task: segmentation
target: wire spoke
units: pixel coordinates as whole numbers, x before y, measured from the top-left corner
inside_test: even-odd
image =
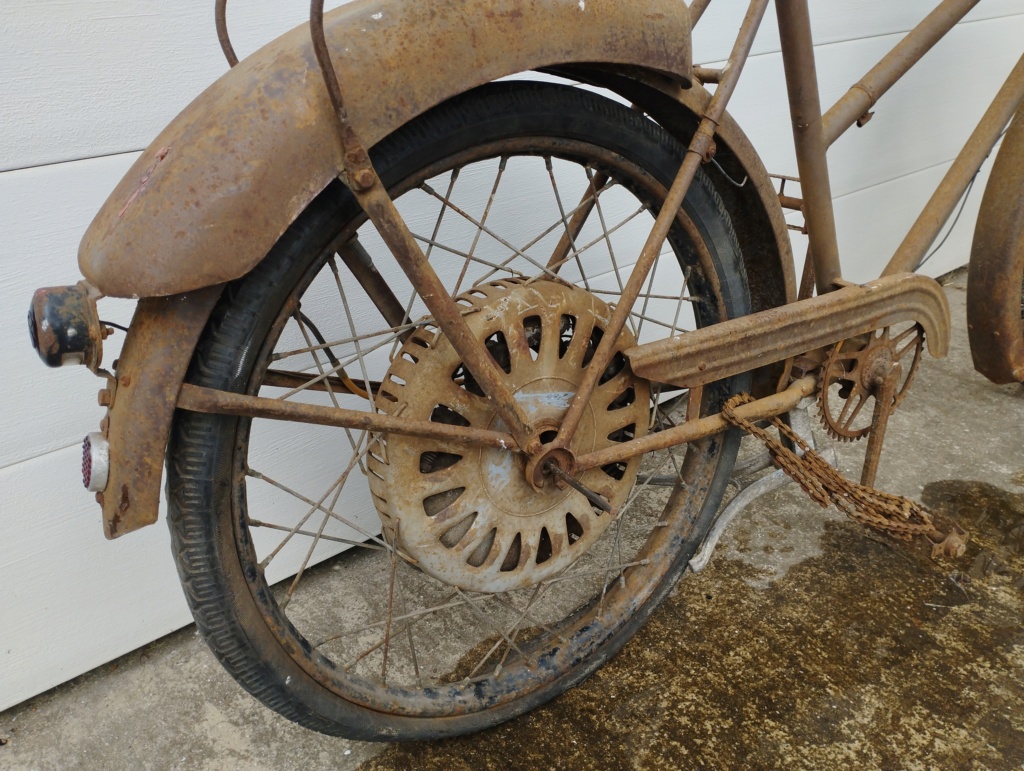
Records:
[[[387,551],[391,551],[392,547],[376,535],[369,532],[355,523],[323,505],[323,500],[327,498],[327,493],[318,501],[314,501],[291,488],[255,470],[249,469],[247,475],[265,482],[328,515],[377,544]],[[409,557],[399,552],[399,556],[406,560],[411,561]]]
[[[481,221],[477,220],[460,208],[439,194],[425,183],[422,187],[424,191],[442,201],[457,214],[497,241],[506,248],[514,252],[513,259],[516,255],[527,261],[542,272],[553,277],[557,275],[547,267],[528,255],[524,251],[517,248],[490,228],[486,227]],[[503,264],[499,266],[491,264],[489,266],[498,270],[509,270],[516,273]],[[468,255],[452,250],[447,250],[464,257]]]
[[[563,227],[569,244],[570,252],[579,269],[585,287],[589,292],[590,286],[581,262],[579,253],[576,246],[575,237],[564,209],[556,180],[554,174],[551,156],[545,156],[545,163],[549,179],[550,180]]]
[[[527,658],[521,649],[515,644],[514,640],[510,639],[487,615],[481,611],[471,599],[461,589],[457,589],[458,594],[468,600],[468,606],[481,620],[485,626],[490,628],[502,637],[510,647],[515,649],[518,654],[526,661]]]
[[[466,259],[463,265],[452,294],[457,295],[465,278],[471,261],[483,232],[483,226],[487,221],[508,161],[508,156],[502,156],[499,162],[498,169],[485,209],[480,221],[481,225],[477,229]]]
[[[281,352],[275,352],[271,357],[271,361],[275,362],[298,355],[332,347],[341,347],[353,343],[358,340],[367,340],[385,335],[397,336],[403,333],[425,325],[432,322],[426,319],[404,324],[400,326],[385,328],[377,331],[308,346],[303,348],[291,349]]]
[[[321,540],[331,542],[339,543],[351,546],[377,551],[386,551],[383,547],[363,542],[325,534],[319,536]],[[286,532],[291,532],[293,528],[286,526],[259,520],[250,519],[247,524],[251,527],[257,527],[271,529]],[[310,537],[315,537],[318,535],[312,531],[299,529],[294,534]]]

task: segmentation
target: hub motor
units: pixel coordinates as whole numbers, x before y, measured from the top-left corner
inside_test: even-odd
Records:
[[[370,485],[386,536],[427,573],[451,585],[474,591],[499,592],[533,585],[565,569],[589,548],[611,524],[614,516],[595,507],[584,495],[550,477],[540,483],[527,477],[528,458],[522,451],[445,445],[441,440],[392,435],[377,439],[369,454]],[[553,440],[612,314],[609,306],[587,291],[558,282],[501,280],[475,287],[458,298],[467,322],[505,374],[517,402],[545,443]],[[406,418],[498,430],[507,429],[447,339],[428,324],[409,337],[395,358],[375,399],[379,410]],[[576,456],[647,433],[651,404],[648,383],[632,374],[621,351],[636,344],[627,328],[620,336],[610,365],[600,378],[568,450]],[[616,509],[624,503],[639,471],[639,459],[582,471],[577,480],[609,501]]]

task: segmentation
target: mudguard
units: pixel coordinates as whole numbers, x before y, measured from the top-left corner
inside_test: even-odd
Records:
[[[336,120],[311,45],[308,25],[302,25],[272,42],[224,74],[185,109],[141,155],[101,209],[86,232],[79,249],[79,267],[90,282],[109,296],[143,297],[175,294],[241,277],[255,266],[307,204],[331,182],[342,168]],[[682,0],[404,0],[356,0],[325,16],[325,33],[345,96],[347,112],[365,147],[370,147],[403,124],[446,99],[487,82],[522,71],[578,62],[598,62],[662,73],[689,86],[691,61],[689,14]]]
[[[975,369],[994,383],[1024,382],[1024,320],[1021,316],[1024,290],[1024,105],[1018,111],[1005,136],[993,166],[982,201],[974,236],[968,272],[967,307],[969,340]]]

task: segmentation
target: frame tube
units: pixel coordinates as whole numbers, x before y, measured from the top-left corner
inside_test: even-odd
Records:
[[[813,261],[818,293],[823,294],[836,288],[842,280],[829,175],[825,154],[827,147],[824,133],[807,0],[777,0],[776,8],[799,174],[803,196],[803,205],[809,240],[810,255]]]
[[[701,163],[710,161],[714,154],[714,134],[734,91],[767,6],[768,0],[751,0],[728,61],[723,70],[723,76],[703,116],[636,263],[615,307],[604,335],[588,367],[587,373],[565,415],[556,440],[548,445],[551,449],[568,447],[600,376],[611,361],[616,343],[649,272],[660,254],[665,240]]]
[[[689,5],[689,10],[691,22],[691,29],[697,24],[710,3],[710,0],[692,0]]]
[[[1024,54],[1018,61],[921,213],[883,271],[883,276],[915,270],[927,250],[931,245],[1010,120],[1024,100]]]
[[[830,145],[849,128],[866,116],[868,111],[888,89],[904,75],[977,4],[980,0],[944,0],[916,26],[858,82],[828,110],[823,119],[826,146]]]
[[[491,430],[442,424],[430,421],[410,420],[382,413],[360,411],[246,395],[187,384],[182,385],[176,404],[177,408],[196,412],[261,418],[348,428],[401,435],[436,439],[460,446],[480,446],[511,450],[519,449],[511,434]]]
[[[729,429],[731,425],[720,412],[713,415],[686,422],[672,428],[633,439],[629,441],[579,456],[575,468],[578,472],[620,461],[625,461],[648,452],[665,449],[685,443],[694,442]],[[808,375],[792,383],[786,390],[737,407],[735,413],[746,420],[755,421],[776,416],[794,409],[804,397],[814,393],[817,388],[817,376]]]

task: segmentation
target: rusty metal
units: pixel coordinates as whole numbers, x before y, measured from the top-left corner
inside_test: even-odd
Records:
[[[883,276],[916,268],[933,242],[1001,134],[1024,100],[1024,54],[1017,62],[957,157],[883,271]]]
[[[450,296],[381,183],[362,141],[349,119],[341,88],[324,33],[323,20],[323,0],[311,0],[310,27],[314,50],[338,124],[343,163],[340,173],[378,233],[437,323],[460,355],[464,364],[473,374],[483,391],[493,402],[519,447],[531,451],[537,444],[534,429],[506,386],[496,363],[488,353],[482,341],[475,338],[460,309]]]
[[[974,237],[968,271],[967,304],[968,330],[974,367],[994,383],[1024,382],[1024,106],[1018,111],[1004,138],[994,163],[982,201]]]
[[[100,322],[96,305],[96,290],[83,280],[74,286],[49,287],[35,290],[27,318],[32,345],[43,362],[52,368],[73,364],[81,364],[98,373],[102,360],[102,342],[110,330]]]
[[[119,187],[87,233],[80,254],[83,270],[109,279],[108,293],[128,296],[165,293],[241,275],[254,265],[285,226],[345,162],[333,152],[323,116],[330,113],[330,103],[316,92],[292,88],[288,96],[307,95],[298,101],[271,99],[270,125],[254,124],[256,97],[266,107],[265,82],[286,82],[309,63],[312,49],[300,30],[285,36],[213,86],[154,142]],[[642,97],[651,85],[694,113],[704,114],[713,97],[701,88],[679,90],[689,79],[689,20],[681,20],[654,3],[641,4],[654,12],[644,19],[642,35],[634,23],[618,23],[614,42],[595,34],[609,19],[636,20],[639,7],[593,3],[602,18],[573,18],[574,24],[560,23],[580,61],[606,61],[616,65],[604,69],[565,60],[543,64],[550,51],[544,30],[562,21],[539,12],[515,21],[517,31],[534,19],[522,46],[495,61],[492,46],[483,53],[471,46],[439,45],[433,3],[410,9],[383,2],[343,8],[327,17],[325,33],[333,51],[343,39],[351,52],[334,65],[344,82],[357,84],[350,97],[355,108],[353,123],[370,145],[402,122],[444,98],[518,66],[587,67],[655,115]],[[782,215],[768,201],[755,152],[725,113],[714,137],[720,149],[728,144],[754,181],[768,219],[776,231]],[[395,55],[381,52],[384,31],[372,21],[372,14],[395,11],[401,44]],[[468,19],[486,6],[489,23],[497,22],[502,37],[514,23],[504,7],[482,2],[463,9]],[[776,267],[749,262],[761,249],[743,248],[756,297],[765,280],[781,274]],[[785,233],[775,233],[786,293],[793,290]],[[238,136],[245,136],[244,153],[226,152],[221,126],[238,126]],[[261,195],[223,195],[218,192],[234,179],[246,179]],[[422,63],[463,56],[452,67],[404,67],[410,52]],[[208,228],[206,223],[245,222],[247,228]],[[243,164],[259,158],[272,160],[271,167],[243,168]],[[186,206],[190,191],[199,191],[203,206]],[[707,3],[697,2],[691,8],[693,21],[699,20]],[[675,118],[670,108],[659,108],[665,124],[672,127]],[[254,60],[277,62],[271,73],[257,68]],[[778,293],[764,298],[762,308],[779,303]],[[840,123],[827,118],[826,141]],[[746,221],[734,217],[742,244]],[[359,37],[345,34],[357,26],[368,31]],[[931,33],[925,28],[916,33],[917,44]],[[660,81],[655,72],[673,73]],[[863,80],[877,90],[873,76]],[[297,195],[293,185],[306,185]],[[378,82],[394,88],[374,88]]]
[[[725,113],[716,135],[719,152],[717,157],[729,170],[735,162],[738,176],[749,175],[753,183],[741,189],[723,185],[721,192],[728,211],[732,212],[736,230],[743,252],[747,275],[751,278],[751,299],[754,308],[772,307],[794,297],[792,259],[784,220],[776,202],[776,194],[767,173],[750,143],[732,118]],[[711,95],[701,88],[679,92],[680,101],[672,111],[661,96],[648,91],[630,90],[631,94],[643,99],[645,107],[662,119],[680,136],[690,136],[697,121],[696,116],[706,110]],[[166,444],[169,425],[141,420],[136,426],[132,444],[125,447],[126,458],[138,455],[134,442],[140,442],[142,431],[153,431],[146,444]],[[142,501],[141,489],[146,488],[144,499],[153,505],[153,522],[159,497],[159,476],[149,474],[136,478],[131,498]],[[267,374],[267,382],[293,388],[301,385],[299,376],[271,369]],[[186,356],[185,360],[173,364],[178,371],[184,372],[189,352],[169,347],[164,353],[168,356]],[[335,394],[348,392],[347,387],[338,378],[326,378]],[[773,392],[777,377],[765,378],[761,393]],[[341,242],[336,248],[346,265],[350,256]],[[381,294],[368,288],[368,293],[381,308]],[[158,355],[156,350],[147,350],[140,346],[134,354]],[[196,319],[196,335],[206,321],[204,315]],[[311,390],[328,390],[322,382],[310,386]],[[719,172],[709,165],[705,172],[713,176]],[[699,395],[693,402],[695,408],[700,405]],[[610,84],[622,88],[621,80]],[[379,384],[370,383],[375,393]],[[115,449],[115,459],[122,455]]]
[[[689,34],[709,0],[595,0],[553,3],[540,0],[470,0],[466,2],[363,0],[323,17],[321,0],[312,0],[310,27],[285,36],[237,67],[186,110],[146,151],[90,227],[79,254],[82,268],[109,295],[143,296],[120,361],[99,398],[109,409],[103,428],[116,452],[109,485],[100,495],[108,538],[155,520],[161,465],[175,408],[369,430],[374,436],[365,465],[385,536],[366,535],[387,562],[386,616],[350,633],[383,626],[383,640],[351,663],[382,647],[383,663],[367,662],[374,679],[322,664],[331,654],[301,638],[266,582],[245,528],[267,526],[319,539],[322,529],[245,519],[236,533],[244,595],[297,666],[348,704],[406,717],[451,717],[507,705],[569,673],[613,637],[692,554],[716,513],[704,501],[732,460],[713,436],[738,426],[763,440],[777,464],[821,504],[833,503],[857,520],[904,539],[923,533],[940,553],[963,554],[966,534],[950,529],[946,536],[918,504],[846,481],[780,418],[818,388],[837,384],[847,405],[875,400],[862,483],[873,481],[890,413],[907,391],[923,342],[888,336],[890,323],[920,322],[933,355],[948,349],[948,309],[942,289],[929,279],[896,273],[859,287],[842,281],[824,151],[843,129],[866,122],[876,99],[975,2],[946,0],[823,117],[818,97],[806,0],[777,0],[803,198],[775,192],[754,151],[725,111],[767,1],[753,0],[725,68],[691,68]],[[381,138],[438,103],[495,78],[529,69],[554,70],[621,93],[689,146],[620,301],[611,307],[584,290],[547,279],[495,281],[455,304],[396,210],[368,152]],[[353,207],[337,177],[350,189],[432,314],[415,325],[349,230],[335,244],[343,262],[404,344],[381,382],[351,380],[312,321],[304,319],[320,346],[307,343],[321,377],[270,369],[261,383],[374,398],[378,413],[327,407],[179,384],[223,282],[249,272],[313,198]],[[624,324],[671,227],[689,227],[680,206],[700,164],[706,169],[733,221],[753,295],[753,315],[716,324],[672,339],[638,346]],[[476,673],[443,681],[444,695],[421,682],[399,572],[414,564],[418,583],[433,575],[461,601],[456,613],[484,615],[509,591],[580,578],[566,569],[604,534],[611,554],[582,604],[568,592],[552,630],[512,603],[516,624],[496,628],[507,647],[491,673]],[[1024,130],[1019,119],[997,161],[990,190],[995,212],[980,227],[972,262],[1002,275],[985,275],[972,318],[1010,340],[980,342],[976,353],[1021,379],[1024,242],[1020,188],[1024,177]],[[886,272],[915,265],[1024,94],[1023,57]],[[676,475],[646,474],[642,482],[673,485],[662,517],[618,517],[633,495],[643,454],[692,442]],[[812,244],[797,303],[775,309],[796,294],[782,207],[804,210]],[[684,423],[650,434],[651,383],[689,388]],[[599,171],[565,227],[548,267],[568,261],[605,180]],[[757,397],[739,396],[716,414],[701,416],[722,378],[753,370]],[[216,2],[217,33],[230,64],[233,58],[222,0]],[[408,640],[415,678],[388,662]],[[638,535],[626,559],[617,553],[627,523]],[[841,407],[832,429],[853,433],[852,415]],[[294,493],[324,518],[343,515]],[[263,473],[244,469],[245,441],[235,473],[263,480]],[[328,90],[305,75],[318,63]],[[783,442],[754,423],[770,419]],[[705,266],[711,256],[696,242],[697,259]],[[325,372],[316,352],[322,350],[334,368]],[[691,80],[719,84],[713,95]]]
[[[184,383],[181,387],[176,400],[177,408],[196,412],[278,420],[332,426],[407,436],[429,437],[456,445],[481,446],[518,449],[513,437],[505,432],[482,429],[473,429],[415,420],[378,413],[295,402],[217,390]]]
[[[814,263],[809,251],[805,258],[798,295],[799,300],[808,299],[814,295],[815,287]]]
[[[787,195],[785,192],[786,183],[791,182],[799,184],[800,178],[779,174],[770,174],[769,176],[780,181],[778,193],[778,197],[781,207],[796,211],[803,211],[803,199],[793,196]]]
[[[484,392],[492,401],[518,445],[528,452],[532,451],[537,442],[534,429],[504,381],[498,365],[479,339],[474,336],[466,319],[426,258],[383,187],[379,184],[357,194],[358,200],[432,315],[477,381]]]
[[[226,20],[226,10],[227,0],[216,0],[215,7],[215,24],[219,43],[230,68],[236,66],[239,61],[231,43]]]
[[[826,149],[807,0],[779,0],[776,6],[796,154],[809,242],[809,256],[813,259],[817,290],[820,295],[834,290],[842,276],[841,272],[829,174],[825,153]]]
[[[581,455],[576,458],[575,468],[578,472],[632,459],[654,451],[667,449],[678,445],[696,442],[727,430],[731,425],[721,413],[695,419],[690,419],[683,424],[603,449]],[[737,408],[737,414],[746,419],[757,421],[782,414],[796,407],[803,398],[815,393],[818,379],[811,374],[794,382],[783,391],[756,400]]]
[[[369,453],[370,483],[385,532],[430,576],[471,591],[506,591],[531,586],[562,571],[597,542],[613,520],[579,492],[558,485],[546,472],[535,486],[528,462],[516,453],[507,433],[502,444],[489,441],[485,449],[452,452],[440,430],[429,435],[394,432],[380,438]],[[610,307],[585,290],[548,280],[524,282],[509,280],[479,285],[460,298],[481,311],[465,316],[471,333],[499,362],[510,391],[544,439],[553,436],[580,381],[595,366],[589,356],[593,331],[606,329],[612,314]],[[409,341],[404,348],[418,359],[395,356],[376,401],[388,419],[402,425],[426,425],[458,432],[494,433],[502,425],[493,400],[485,400],[452,342],[441,335],[430,349],[422,346],[426,339]],[[589,403],[586,418],[572,438],[571,454],[589,453],[646,433],[650,400],[647,384],[630,373],[622,363],[614,375],[606,372]],[[580,483],[616,508],[623,506],[639,470],[639,459],[622,466],[573,474]],[[570,515],[579,529],[571,541],[563,536]],[[628,329],[619,337],[620,349],[634,343]]]
[[[899,385],[900,367],[899,363],[893,363],[890,372],[882,376],[875,392],[875,400],[868,442],[866,447],[860,482],[861,485],[869,488],[873,486],[879,465],[881,453],[889,419],[896,406],[895,402],[898,396],[897,389]]]
[[[696,26],[705,11],[710,3],[710,0],[691,0],[688,10],[689,11],[691,27]]]
[[[826,113],[823,120],[824,145],[829,146],[853,125],[863,126],[870,118],[870,110],[882,95],[915,64],[977,4],[980,0],[943,0],[839,100]]]
[[[307,374],[269,369],[263,379],[263,384],[267,386],[292,389],[301,387],[305,390],[343,394],[348,393],[368,398],[368,392],[357,386],[348,378],[343,379],[335,376],[325,376],[315,382],[311,382]],[[371,380],[368,385],[371,392],[376,393],[380,386],[380,382]]]
[[[715,164],[704,165],[703,172],[711,178],[731,220],[740,246],[749,283],[752,310],[761,310],[793,301],[797,296],[791,244],[786,221],[772,180],[751,142],[727,110],[722,116],[715,133],[716,152],[715,161],[735,179],[749,178],[750,183],[739,188],[729,183]],[[685,90],[663,78],[616,77],[607,70],[577,66],[557,69],[558,74],[606,88],[635,104],[684,144],[693,136],[713,95],[699,84]],[[775,381],[775,377],[764,377],[764,381]]]
[[[898,407],[908,390],[919,364],[925,336],[916,324],[895,335],[886,327],[872,332],[867,336],[843,341],[831,349],[820,373],[819,402],[823,425],[832,437],[841,441],[856,440],[875,432],[878,416],[873,409],[867,414],[863,410],[869,403],[884,404],[883,387],[896,380],[889,399],[889,411]],[[837,382],[840,386],[838,397],[829,390]],[[874,416],[869,420],[865,420],[868,414]]]
[[[92,222],[79,248],[79,265],[84,275],[109,296],[138,297],[173,294],[240,277],[258,263],[303,209],[335,179],[342,166],[332,106],[320,80],[306,75],[316,65],[308,28],[300,27],[278,38],[224,74],[178,116],[139,157]],[[685,5],[677,0],[588,0],[582,12],[576,3],[552,3],[541,0],[469,0],[457,4],[442,0],[376,0],[349,4],[325,14],[325,36],[332,52],[346,51],[334,62],[340,82],[349,86],[346,105],[355,132],[368,148],[413,118],[454,95],[516,72],[577,62],[605,62],[598,69],[668,74],[675,83],[690,84],[689,18]]]
[[[111,448],[109,481],[104,492],[96,494],[103,511],[104,532],[107,538],[114,538],[157,521],[163,466],[177,395],[197,342],[211,311],[221,294],[221,286],[213,286],[178,296],[145,299],[138,304],[118,361],[104,430]]]
[[[735,89],[767,5],[767,0],[751,0],[725,68],[727,74],[718,86],[688,147],[682,164],[668,192],[649,235],[619,299],[605,335],[594,354],[591,371],[583,380],[564,419],[555,442],[563,448],[567,446],[580,421],[598,377],[611,360],[619,333],[623,328],[650,270],[658,256],[700,164],[709,161],[715,154],[714,136],[716,128]]]
[[[651,380],[686,387],[705,384],[773,362],[802,354],[877,329],[905,322],[921,323],[930,354],[942,358],[948,351],[950,325],[948,303],[941,287],[932,279],[911,274],[903,274],[845,288],[777,308],[733,319],[678,336],[641,345],[625,352],[635,373]]]
[[[907,498],[887,493],[848,480],[831,465],[802,438],[779,418],[771,418],[770,423],[792,447],[774,437],[748,417],[740,413],[741,408],[750,404],[753,398],[742,393],[729,400],[722,411],[726,420],[760,440],[768,449],[774,463],[799,484],[809,497],[823,507],[833,504],[853,520],[902,540],[909,540],[915,536],[945,540],[947,536],[936,528],[933,514],[921,504]]]
[[[566,472],[556,463],[550,460],[543,463],[543,472],[556,478],[559,483],[566,485],[581,494],[596,508],[607,513],[614,513],[615,509],[607,499],[584,485]],[[647,483],[663,486],[674,486],[676,477],[666,476],[648,478]]]
[[[712,68],[697,66],[693,67],[693,76],[703,84],[718,84],[723,74],[723,70],[719,68]]]

